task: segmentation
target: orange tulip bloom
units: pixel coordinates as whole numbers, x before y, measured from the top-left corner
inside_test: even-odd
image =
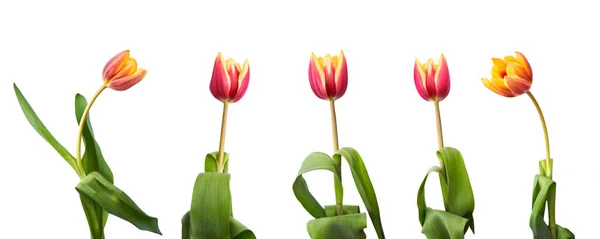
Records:
[[[482,78],[483,83],[487,88],[500,95],[507,97],[514,97],[526,93],[530,89],[532,82],[532,69],[526,57],[521,52],[516,52],[516,57],[512,56],[507,56],[503,59],[497,58],[491,58],[494,64],[491,71],[492,79]]]
[[[137,67],[137,63],[135,59],[129,57],[129,49],[121,52],[116,55],[106,63],[103,72],[103,78],[106,86],[114,90],[121,91],[126,90],[130,88],[134,85],[140,82],[145,76],[147,72],[145,69]]]

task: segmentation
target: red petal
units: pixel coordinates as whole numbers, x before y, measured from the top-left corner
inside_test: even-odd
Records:
[[[443,54],[440,57],[438,68],[435,75],[436,89],[436,100],[440,101],[446,98],[449,93],[450,89],[450,79],[448,66],[445,58]]]
[[[235,96],[232,100],[232,102],[236,102],[242,98],[245,94],[249,84],[250,72],[250,68],[246,59],[245,61],[239,76],[240,77],[239,88],[239,89]]]
[[[348,81],[348,72],[346,59],[344,54],[341,50],[340,54],[336,68],[335,76],[336,92],[334,99],[338,99],[342,97],[345,93],[347,89]]]
[[[327,94],[323,85],[323,81],[322,77],[324,77],[325,76],[320,73],[322,73],[319,69],[319,64],[314,53],[313,53],[310,60],[308,73],[309,77],[309,82],[312,90],[315,95],[319,98],[324,100],[328,99]]]
[[[119,78],[111,80],[108,86],[109,87],[114,90],[121,91],[123,91],[128,89],[140,82],[145,76],[147,72],[145,69],[144,69],[139,68],[134,74]]]
[[[425,100],[429,101],[431,98],[427,92],[424,81],[426,78],[425,72],[421,63],[416,58],[414,68],[414,81],[417,91],[421,97]]]
[[[227,94],[229,90],[228,76],[227,73],[224,59],[221,53],[219,53],[215,61],[213,72],[210,84],[210,90],[212,95],[217,99],[221,101],[227,100]]]
[[[125,50],[121,52],[112,57],[105,65],[103,69],[103,78],[104,80],[111,79],[115,76],[118,70],[118,69],[125,60],[129,58],[129,50]]]

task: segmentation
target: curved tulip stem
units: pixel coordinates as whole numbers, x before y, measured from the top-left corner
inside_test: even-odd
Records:
[[[551,159],[550,154],[550,149],[548,132],[546,124],[545,119],[540,106],[535,98],[531,92],[527,91],[527,95],[529,96],[536,108],[538,112],[541,122],[544,134],[546,151],[546,171],[545,173],[548,178],[552,179],[552,164],[550,160]],[[549,225],[553,238],[556,238],[556,232],[555,211],[554,204],[548,204],[548,211]],[[553,192],[556,193],[556,191]]]
[[[341,157],[333,157],[333,159],[335,166],[338,171],[339,177],[339,181],[335,175],[334,178],[334,186],[336,194],[336,203],[337,215],[343,215],[343,195],[337,192],[342,192],[341,173]],[[332,125],[333,147],[335,154],[339,149],[338,135],[337,126],[337,121],[335,107],[335,100],[330,100],[330,108]]]
[[[540,106],[537,101],[533,95],[530,91],[527,91],[527,95],[529,96],[536,108],[538,112],[541,122],[543,130],[545,142],[546,152],[546,176],[551,179],[552,179],[552,165],[550,161],[551,157],[550,156],[550,149],[548,132],[546,124],[545,119]]]
[[[224,166],[225,164],[223,158],[224,160],[224,146],[225,142],[226,126],[227,120],[228,106],[228,102],[224,102],[223,105],[223,109],[222,122],[220,136],[219,147],[217,164],[218,170],[221,174],[224,170]]]
[[[86,122],[89,114],[89,112],[93,104],[100,94],[106,89],[107,85],[103,84],[96,92],[92,97],[90,101],[87,105],[83,112],[79,123],[78,134],[77,138],[78,138],[77,142],[76,161],[79,172],[78,173],[79,177],[82,178],[86,176],[85,171],[82,164],[81,147],[83,131]]]

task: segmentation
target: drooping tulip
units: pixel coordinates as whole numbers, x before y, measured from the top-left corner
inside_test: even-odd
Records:
[[[512,56],[505,56],[504,59],[496,58],[492,58],[493,64],[494,64],[491,70],[491,80],[485,78],[481,78],[484,84],[487,88],[500,95],[507,97],[514,97],[526,93],[530,89],[532,82],[532,69],[526,57],[520,52],[516,52],[516,57]]]
[[[309,67],[309,79],[311,87],[315,95],[321,99],[326,100],[335,100],[343,96],[346,91],[348,82],[348,75],[346,59],[342,50],[341,49],[339,56],[330,56],[329,54],[324,57],[318,57],[312,52]]]
[[[423,65],[418,59],[415,60],[414,71],[414,79],[415,85],[420,96],[427,101],[441,101],[446,98],[450,90],[450,79],[448,67],[446,60],[443,54],[441,54],[437,65],[430,57]]]
[[[114,90],[121,91],[127,90],[141,81],[145,76],[148,71],[142,68],[138,68],[137,63],[135,59],[130,57],[130,53],[128,49],[119,53],[110,59],[106,64],[103,70],[103,78],[106,86]]]
[[[247,89],[249,82],[250,72],[248,62],[248,60],[245,60],[242,67],[234,60],[230,58],[226,60],[220,52],[215,61],[213,72],[210,84],[210,90],[213,96],[220,101],[232,103],[236,102],[243,97]]]

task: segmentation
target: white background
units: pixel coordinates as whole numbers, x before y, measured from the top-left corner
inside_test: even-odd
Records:
[[[315,97],[310,88],[307,74],[310,52],[320,55],[345,51],[349,70],[349,89],[337,103],[341,146],[352,146],[362,154],[376,189],[387,238],[425,238],[420,232],[416,203],[416,191],[428,168],[437,164],[434,105],[419,98],[413,82],[413,60],[437,59],[443,51],[449,64],[452,83],[451,93],[441,104],[446,146],[457,147],[464,155],[476,198],[476,235],[468,234],[468,238],[532,238],[528,224],[534,175],[538,172],[537,161],[545,157],[542,132],[537,113],[528,97],[504,98],[486,89],[479,79],[490,76],[491,59],[521,51],[527,56],[534,70],[533,94],[538,98],[548,121],[557,187],[557,221],[581,238],[595,238],[599,175],[596,170],[600,165],[596,150],[600,131],[597,104],[599,43],[596,23],[600,20],[592,2],[570,1],[568,5],[547,2],[519,1],[486,2],[376,1],[362,3],[315,1],[288,3],[281,1],[186,1],[135,1],[20,1],[0,2],[0,238],[90,238],[75,186],[79,179],[59,155],[32,129],[20,110],[11,85],[15,81],[43,121],[58,140],[74,154],[77,128],[72,104],[77,91],[89,98],[100,85],[102,68],[108,59],[126,48],[149,73],[143,81],[126,92],[104,91],[92,109],[90,117],[105,157],[114,172],[116,185],[129,194],[145,212],[158,218],[163,237],[142,231],[112,215],[106,227],[107,238],[180,238],[180,218],[189,207],[194,179],[203,169],[205,154],[217,150],[222,105],[208,92],[214,59],[219,51],[239,61],[249,58],[251,77],[246,97],[230,107],[226,149],[231,155],[232,188],[235,216],[262,238],[307,238],[306,222],[312,218],[295,199],[291,187],[302,160],[312,151],[332,151],[328,103]],[[306,177],[312,190],[323,204],[334,204],[332,174],[316,172]],[[363,206],[345,165],[345,203]],[[431,180],[427,187],[428,203],[435,208],[443,208],[437,181]],[[371,223],[366,230],[370,239],[376,237]]]

